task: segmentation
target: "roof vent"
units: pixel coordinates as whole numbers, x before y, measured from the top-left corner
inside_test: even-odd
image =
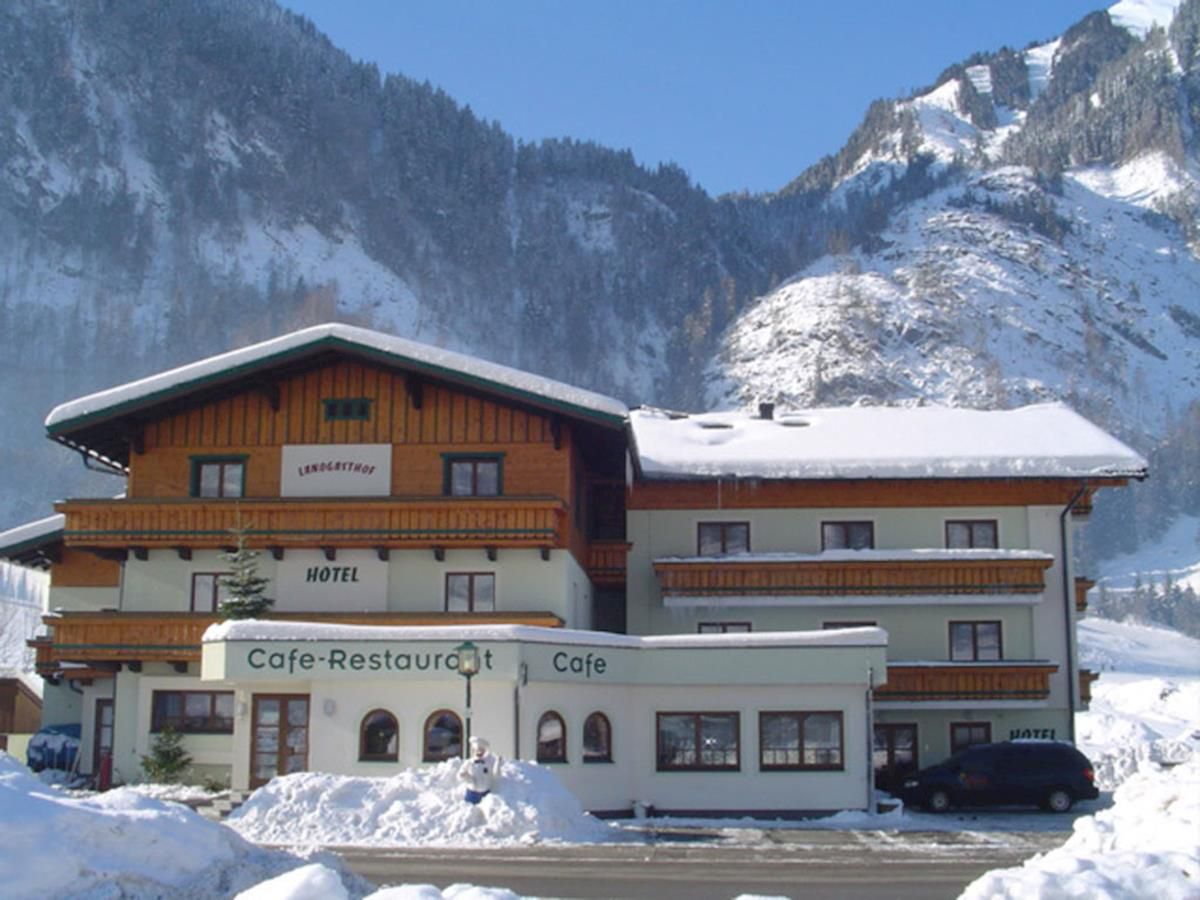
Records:
[[[759,412],[759,417],[764,420],[772,420],[774,417],[775,404],[771,402],[760,402],[758,406]]]

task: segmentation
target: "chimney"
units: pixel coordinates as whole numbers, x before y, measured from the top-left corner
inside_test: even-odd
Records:
[[[775,404],[771,402],[759,402],[759,417],[764,420],[772,420],[774,412]]]

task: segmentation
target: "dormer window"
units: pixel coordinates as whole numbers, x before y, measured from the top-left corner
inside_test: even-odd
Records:
[[[324,416],[326,421],[364,421],[370,418],[371,398],[329,398],[322,401],[324,408]]]

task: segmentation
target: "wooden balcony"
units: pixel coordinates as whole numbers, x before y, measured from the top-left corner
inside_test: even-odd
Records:
[[[1079,686],[1080,704],[1082,709],[1086,710],[1088,707],[1092,698],[1091,693],[1091,685],[1101,677],[1101,674],[1087,669],[1080,669],[1078,673],[1079,679]]]
[[[66,612],[44,617],[44,622],[51,627],[52,637],[29,642],[37,651],[37,672],[47,677],[92,678],[109,674],[121,664],[160,662],[180,664],[200,661],[203,632],[218,619],[214,614],[113,612]],[[550,612],[525,612],[451,613],[386,612],[374,613],[271,613],[263,617],[273,621],[294,621],[383,626],[425,626],[513,624],[561,628],[563,621]]]
[[[595,586],[608,588],[625,586],[627,575],[627,557],[632,545],[624,541],[594,541],[588,546],[587,565],[587,572]]]
[[[655,560],[654,566],[665,602],[675,598],[762,598],[912,595],[954,595],[1041,594],[1045,589],[1045,571],[1052,563],[1052,559],[1032,557],[973,559],[948,554],[940,558],[918,559],[863,558],[859,559],[809,557],[791,558],[751,557],[743,561],[736,557]]]
[[[66,515],[63,540],[71,547],[123,550],[127,548],[222,547],[232,543],[231,531],[240,525],[247,529],[252,546],[362,548],[498,547],[537,548],[566,547],[567,527],[564,504],[559,499],[497,497],[445,498],[385,498],[291,499],[69,500],[55,506]]]
[[[874,690],[874,700],[879,701],[955,701],[1004,700],[1027,701],[1045,700],[1050,693],[1049,676],[1058,671],[1057,664],[1040,661],[1002,661],[982,663],[897,663],[888,665],[886,684]]]
[[[1096,581],[1083,577],[1077,577],[1074,579],[1075,601],[1075,608],[1078,613],[1082,613],[1086,612],[1088,605],[1087,594],[1092,588],[1096,586]]]

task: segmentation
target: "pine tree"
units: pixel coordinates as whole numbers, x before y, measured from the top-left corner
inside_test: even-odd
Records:
[[[192,758],[182,746],[183,737],[171,725],[165,725],[155,738],[150,749],[150,754],[141,757],[142,768],[149,780],[156,783],[178,783],[191,766]]]
[[[240,526],[231,530],[236,539],[235,548],[224,556],[231,569],[231,574],[221,577],[221,585],[225,588],[227,595],[219,604],[218,611],[223,619],[246,619],[255,618],[267,611],[274,601],[264,595],[270,580],[258,574],[257,565],[258,551],[250,550],[246,543],[248,528]]]

